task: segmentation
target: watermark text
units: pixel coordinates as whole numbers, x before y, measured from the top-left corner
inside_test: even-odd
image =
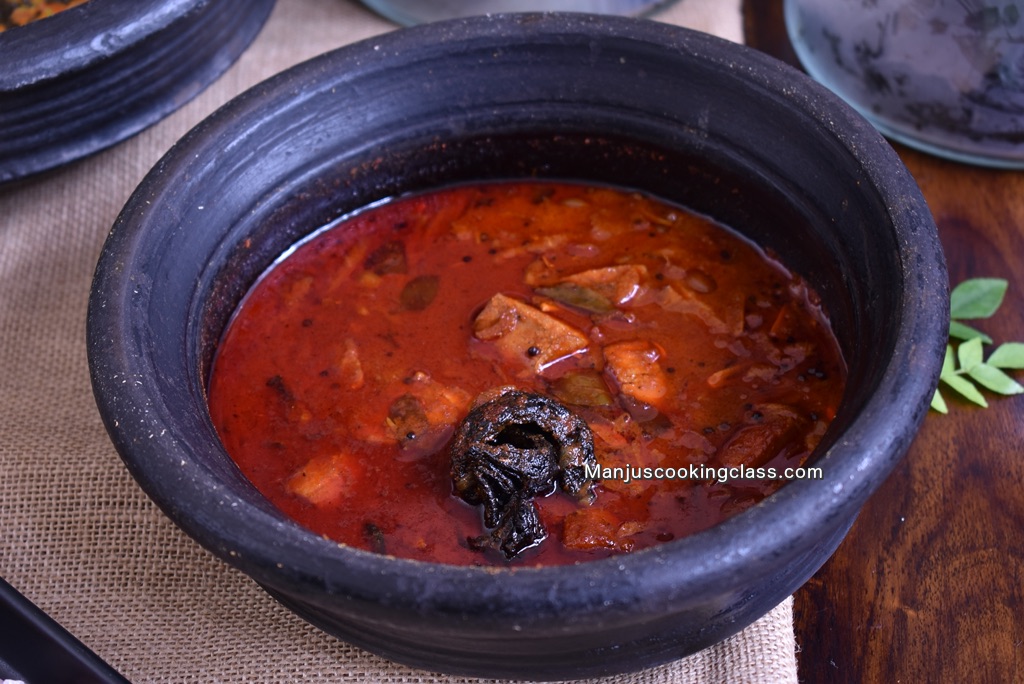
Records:
[[[780,469],[773,466],[754,467],[746,465],[726,466],[715,466],[704,464],[692,464],[682,467],[623,466],[605,467],[598,465],[585,465],[585,475],[588,479],[619,480],[627,484],[633,481],[656,480],[684,480],[702,482],[714,481],[723,484],[736,480],[794,480],[807,479],[820,480],[824,478],[823,468],[811,466],[788,467]]]

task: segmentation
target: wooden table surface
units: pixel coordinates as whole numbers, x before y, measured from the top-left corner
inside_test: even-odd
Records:
[[[930,412],[905,459],[868,503],[837,552],[795,596],[795,621],[801,682],[1024,682],[1024,395],[1005,398],[989,395],[988,410],[952,400],[948,416]],[[972,277],[1001,277],[1010,282],[1006,300],[994,317],[977,325],[997,342],[1024,341],[1024,172],[985,169],[949,162],[896,145],[897,150],[923,191],[939,230],[953,284]],[[748,0],[744,1],[747,43],[797,65],[782,22],[781,0]]]

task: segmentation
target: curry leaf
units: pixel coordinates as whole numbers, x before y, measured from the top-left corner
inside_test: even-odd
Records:
[[[968,380],[960,375],[952,374],[953,375],[941,376],[940,380],[966,399],[974,403],[983,407],[987,407],[988,405],[984,397],[976,387]]]
[[[552,393],[563,402],[584,406],[610,406],[614,400],[606,385],[599,374],[585,371],[577,373],[571,373],[561,377],[552,384]]]
[[[956,339],[965,340],[969,340],[974,338],[978,338],[990,345],[993,341],[988,335],[976,329],[966,325],[959,321],[951,320],[950,325],[949,336]]]
[[[1004,372],[993,366],[983,363],[975,366],[967,371],[968,375],[979,384],[990,390],[1004,395],[1008,395],[1024,393],[1024,388]]]
[[[989,365],[1005,369],[1020,369],[1024,368],[1024,343],[1016,342],[1009,342],[1001,345],[991,354],[987,362]]]
[[[982,340],[979,338],[974,338],[963,342],[958,346],[957,355],[961,370],[968,372],[977,365],[982,364],[984,360],[983,355]]]
[[[941,370],[941,375],[943,376],[955,374],[956,369],[955,366],[954,351],[952,345],[947,344]]]
[[[951,293],[950,310],[950,316],[954,319],[974,319],[987,318],[994,314],[1001,304],[1009,284],[1005,279],[987,278],[977,278],[964,281],[955,287]]]
[[[1024,369],[1024,343],[1014,342],[1004,343],[992,352],[987,361],[984,357],[984,345],[994,343],[989,336],[957,319],[987,318],[993,315],[1003,302],[1008,285],[1006,280],[994,278],[977,278],[963,281],[951,291],[949,337],[958,342],[956,346],[947,344],[940,376],[940,386],[935,389],[930,407],[942,414],[948,413],[948,406],[939,388],[946,386],[970,401],[986,408],[987,403],[978,386],[1003,395],[1024,393],[1024,387],[1001,369]]]
[[[614,309],[612,303],[605,297],[595,290],[572,283],[560,283],[553,286],[536,288],[537,293],[550,298],[558,302],[593,313],[605,313]]]
[[[400,302],[403,310],[420,311],[425,309],[432,303],[436,296],[439,288],[439,278],[435,275],[422,275],[414,278],[405,285],[400,293]]]

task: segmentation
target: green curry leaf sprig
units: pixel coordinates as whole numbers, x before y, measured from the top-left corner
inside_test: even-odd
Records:
[[[983,332],[965,324],[963,320],[985,319],[991,317],[1002,304],[1008,285],[1007,280],[992,278],[977,278],[964,281],[952,290],[950,304],[950,338],[959,341],[956,346],[948,343],[940,376],[940,387],[944,385],[977,405],[987,407],[987,401],[978,386],[1002,395],[1024,394],[1024,387],[1004,371],[1012,369],[1024,369],[1024,343],[1016,342],[1003,343],[993,350],[986,360],[984,346],[993,344],[993,340]],[[949,412],[945,400],[937,387],[930,406],[942,414]]]

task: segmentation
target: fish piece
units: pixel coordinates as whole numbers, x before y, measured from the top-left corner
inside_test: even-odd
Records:
[[[343,342],[335,369],[343,386],[347,389],[354,390],[362,388],[365,382],[365,375],[363,370],[358,347],[354,339],[346,338]]]
[[[632,551],[635,543],[632,537],[643,530],[643,526],[633,520],[621,524],[614,514],[602,509],[589,508],[576,510],[565,516],[563,524],[563,544],[567,549],[580,550],[607,549],[622,552]]]
[[[628,340],[607,345],[603,350],[606,367],[605,371],[622,393],[646,404],[655,405],[668,394],[668,383],[664,372],[658,363],[661,353],[653,343],[642,340]]]
[[[288,478],[284,488],[290,493],[305,499],[315,505],[325,505],[337,500],[352,490],[358,477],[359,459],[347,453],[333,453],[313,458]]]
[[[389,408],[386,424],[392,435],[398,442],[402,452],[402,458],[416,458],[439,451],[451,436],[457,423],[470,405],[471,396],[460,388],[446,385],[433,380],[426,372],[416,372],[402,382],[406,391],[394,400]]]
[[[745,326],[744,309],[741,302],[728,307],[723,303],[720,307],[725,318],[715,313],[715,309],[703,299],[704,295],[697,293],[686,287],[677,288],[670,284],[658,291],[655,297],[655,301],[666,310],[694,316],[701,320],[712,334],[728,334],[737,336],[742,334]]]
[[[636,299],[646,291],[645,283],[648,279],[648,271],[645,266],[634,264],[626,264],[588,270],[565,277],[564,281],[592,290],[616,305],[622,306]]]
[[[751,466],[763,465],[776,456],[784,448],[792,442],[809,421],[791,407],[780,404],[762,404],[753,411],[748,423],[738,428],[721,449],[715,459],[718,464],[729,466],[744,464]]]
[[[538,373],[560,360],[584,351],[589,346],[589,340],[585,334],[573,326],[520,300],[498,293],[491,298],[475,319],[473,326],[475,336],[480,340],[493,342],[504,357],[520,361]]]

